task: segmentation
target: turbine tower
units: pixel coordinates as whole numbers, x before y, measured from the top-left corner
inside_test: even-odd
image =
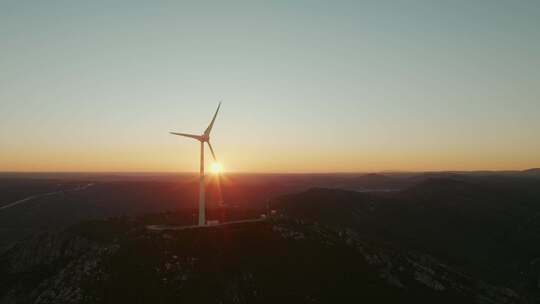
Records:
[[[170,132],[170,134],[187,137],[198,140],[200,143],[200,168],[199,191],[199,213],[198,226],[204,226],[206,223],[205,213],[206,209],[205,202],[205,184],[204,161],[204,144],[207,143],[213,158],[217,162],[216,157],[214,151],[210,142],[210,134],[221,105],[221,102],[220,102],[214,115],[210,123],[202,135],[187,134],[185,133]]]

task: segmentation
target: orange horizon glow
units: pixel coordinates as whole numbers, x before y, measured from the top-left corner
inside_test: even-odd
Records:
[[[246,157],[234,158],[229,154],[227,158],[227,173],[340,173],[398,171],[414,172],[419,171],[483,171],[525,170],[531,168],[540,167],[540,163],[533,160],[521,160],[510,157],[504,159],[491,157],[485,157],[480,160],[461,158],[430,156],[424,155],[395,158],[390,155],[366,155],[359,159],[349,155],[334,158],[312,157],[287,157],[264,159],[257,157]],[[42,159],[34,157],[30,157],[23,154],[18,157],[11,157],[8,162],[5,158],[0,158],[0,172],[92,172],[159,173],[198,173],[198,162],[195,153],[191,157],[174,155],[157,159],[149,155],[147,160],[140,155],[124,157],[121,161],[117,161],[113,156],[106,158],[94,158],[89,156],[85,158],[74,156],[64,155],[60,158],[51,157]],[[207,164],[205,171],[216,174],[213,164]],[[224,171],[222,166],[220,172]]]

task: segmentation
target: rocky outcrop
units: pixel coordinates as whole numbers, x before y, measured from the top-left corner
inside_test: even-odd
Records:
[[[42,303],[80,303],[84,297],[82,286],[84,281],[91,278],[93,280],[104,274],[99,267],[103,257],[113,254],[118,246],[113,244],[106,246],[67,232],[45,233],[19,243],[13,247],[2,256],[2,271],[5,283],[0,290],[0,303],[19,303],[23,302]]]
[[[8,267],[7,271],[14,273],[23,272],[35,266],[46,266],[62,260],[71,259],[75,258],[86,252],[95,250],[98,245],[84,238],[69,233],[61,232],[59,233],[44,233],[19,243],[14,246],[5,254]]]
[[[398,250],[379,244],[371,244],[362,239],[355,231],[350,229],[337,230],[317,224],[307,224],[307,222],[297,220],[292,224],[276,224],[273,229],[279,232],[283,238],[298,240],[315,238],[326,244],[335,244],[344,243],[355,248],[370,266],[371,264],[379,274],[379,277],[391,285],[401,289],[418,289],[418,284],[437,292],[451,291],[469,298],[474,298],[476,303],[518,303],[525,301],[515,292],[508,288],[492,286],[453,269],[429,255],[413,251]]]

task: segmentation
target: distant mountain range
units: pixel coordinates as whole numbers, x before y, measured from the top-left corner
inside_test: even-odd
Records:
[[[540,175],[540,168],[532,168],[530,169],[524,170],[521,172],[528,174]]]

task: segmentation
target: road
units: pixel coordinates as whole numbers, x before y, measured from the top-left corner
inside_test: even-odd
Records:
[[[88,188],[94,185],[93,183],[90,183],[83,186],[78,186],[72,189],[67,190],[63,190],[46,193],[34,195],[25,198],[8,204],[0,207],[0,211],[17,206],[18,205],[25,203],[29,201],[45,197],[59,194],[67,192],[71,192],[80,191]]]
[[[232,221],[211,225],[201,226],[197,225],[183,226],[158,225],[148,225],[145,227],[149,230],[154,231],[160,231],[175,230],[173,231],[182,230],[202,228],[208,228],[217,227],[234,224],[246,223],[257,222],[261,222],[267,220],[266,218],[258,218],[256,219],[252,219]]]

